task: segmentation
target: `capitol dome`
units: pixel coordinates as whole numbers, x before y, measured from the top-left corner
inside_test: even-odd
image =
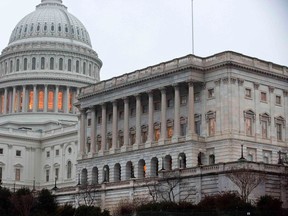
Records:
[[[100,71],[102,63],[97,54],[92,48],[89,35],[85,27],[76,17],[69,13],[66,6],[62,4],[62,0],[41,0],[40,4],[36,6],[36,10],[23,18],[16,26],[12,32],[8,46],[4,48],[0,57],[0,126],[13,125],[17,128],[22,127],[35,128],[43,130],[47,129],[47,125],[59,124],[59,121],[64,122],[77,122],[77,109],[73,105],[81,88],[93,84],[100,81]]]
[[[74,16],[67,11],[67,7],[63,5],[61,0],[42,0],[41,4],[37,6],[35,11],[31,13],[26,16],[17,24],[12,33],[10,39],[9,44],[13,44],[26,42],[33,41],[41,41],[45,40],[48,41],[71,42],[77,43],[91,47],[90,37],[84,25]]]

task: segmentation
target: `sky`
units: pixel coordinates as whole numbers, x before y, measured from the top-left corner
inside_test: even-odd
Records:
[[[137,70],[192,53],[192,19],[191,0],[63,0],[63,4],[68,7],[68,11],[77,17],[86,27],[90,35],[93,48],[98,54],[103,63],[100,75],[101,80],[107,79]],[[193,0],[194,16],[194,54],[201,57],[209,56],[223,51],[230,50],[275,63],[288,66],[288,0]],[[18,22],[27,14],[35,10],[35,6],[42,0],[1,0],[0,15],[0,50],[4,49],[8,44],[10,34]]]

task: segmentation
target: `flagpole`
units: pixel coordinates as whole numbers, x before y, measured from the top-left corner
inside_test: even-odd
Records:
[[[194,56],[194,24],[193,9],[193,0],[191,0],[191,19],[192,23],[191,21],[192,25],[192,53]]]

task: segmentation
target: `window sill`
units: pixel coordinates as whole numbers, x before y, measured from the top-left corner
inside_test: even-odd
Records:
[[[245,99],[249,100],[253,100],[253,98],[251,97],[245,96]]]

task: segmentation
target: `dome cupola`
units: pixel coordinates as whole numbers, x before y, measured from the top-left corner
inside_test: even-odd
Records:
[[[63,42],[79,44],[79,45],[91,47],[91,43],[90,38],[88,32],[83,24],[74,16],[68,12],[67,7],[62,4],[62,0],[42,0],[40,4],[36,6],[36,10],[26,16],[17,24],[12,33],[9,41],[9,45],[13,45],[21,43],[30,42],[37,42],[37,41],[41,42],[45,41],[50,42]]]

